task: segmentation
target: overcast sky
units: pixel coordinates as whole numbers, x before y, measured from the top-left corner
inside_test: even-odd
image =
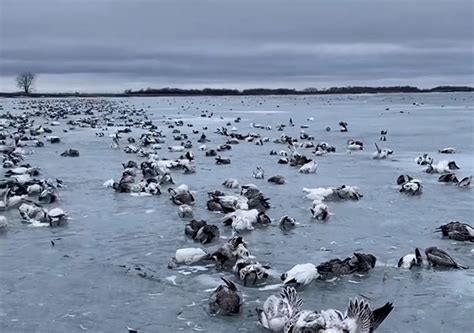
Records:
[[[473,0],[306,0],[239,0],[168,0],[0,0],[0,91],[16,91],[14,76],[23,71],[31,71],[38,74],[35,91],[90,91],[115,92],[130,88],[177,86],[184,87],[309,87],[327,87],[337,85],[385,85],[410,84],[424,87],[445,84],[473,84],[473,19]]]

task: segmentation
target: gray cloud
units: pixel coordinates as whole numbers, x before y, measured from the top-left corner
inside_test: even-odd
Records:
[[[273,86],[278,83],[284,86],[325,86],[351,84],[417,84],[423,86],[437,84],[473,84],[473,22],[471,1],[416,0],[300,1],[245,1],[218,0],[210,1],[138,1],[106,0],[90,1],[68,0],[0,0],[0,89],[14,90],[14,75],[27,69],[38,73],[37,90],[81,90],[98,89],[102,91],[151,86],[216,86],[225,84],[235,87],[256,85]]]

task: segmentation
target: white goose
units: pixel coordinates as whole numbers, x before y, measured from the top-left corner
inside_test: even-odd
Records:
[[[286,324],[295,314],[299,312],[302,306],[303,302],[293,287],[285,286],[282,290],[279,297],[272,295],[267,298],[264,303],[262,308],[257,308],[258,320],[263,327],[273,332],[282,332]]]
[[[229,188],[234,189],[239,187],[240,185],[237,179],[231,178],[229,178],[221,184],[227,188]]]
[[[372,156],[373,159],[386,159],[388,156],[393,154],[393,150],[387,148],[381,149],[375,142],[376,151]]]
[[[373,311],[365,300],[351,299],[344,314],[338,310],[331,309],[319,311],[312,311],[304,310],[298,313],[290,319],[285,326],[284,333],[320,333],[324,332],[339,333],[365,333],[374,332],[390,313],[393,309],[393,304],[388,302],[383,306]]]
[[[325,204],[317,200],[313,200],[313,206],[310,210],[312,214],[312,217],[318,220],[322,221],[326,221],[330,216],[328,205]]]
[[[182,248],[177,250],[176,251],[175,256],[171,260],[168,265],[169,268],[173,268],[177,267],[177,265],[181,264],[190,265],[198,262],[209,257],[208,253],[206,253],[203,249],[199,248]]]
[[[456,165],[457,164],[453,161],[442,160],[435,164],[428,165],[427,169],[425,171],[428,173],[447,173],[453,170],[457,170],[461,169]]]
[[[285,284],[289,284],[306,285],[310,284],[311,282],[319,276],[319,274],[315,265],[311,263],[306,263],[304,264],[298,264],[282,275],[281,278]]]
[[[299,170],[300,173],[308,174],[311,173],[315,173],[317,169],[318,165],[317,162],[313,161],[310,161],[302,166]]]

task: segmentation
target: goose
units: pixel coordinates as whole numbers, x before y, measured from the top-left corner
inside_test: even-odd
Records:
[[[453,173],[446,173],[448,174],[443,174],[438,178],[438,182],[449,183],[453,183],[457,184],[459,182],[455,174]]]
[[[61,154],[62,157],[79,157],[79,151],[76,149],[68,149],[62,153]]]
[[[265,328],[273,332],[282,332],[286,324],[294,315],[300,311],[303,304],[303,300],[299,296],[294,288],[290,286],[284,286],[282,289],[279,297],[272,295],[267,298],[264,303],[262,308],[256,308],[259,323]]]
[[[425,171],[427,173],[448,173],[453,170],[458,170],[460,169],[456,164],[454,161],[451,161],[443,160],[434,165],[433,164],[429,165]]]
[[[67,221],[67,214],[60,208],[54,208],[50,210],[49,210],[47,214],[50,226],[55,226],[53,225],[59,226],[65,222]]]
[[[330,216],[329,209],[327,205],[317,200],[313,201],[313,206],[310,210],[314,219],[322,221],[326,221]]]
[[[233,149],[232,148],[232,146],[228,144],[221,144],[223,145],[219,145],[217,148],[217,151],[222,152],[220,151],[225,151]]]
[[[175,184],[175,183],[170,173],[166,172],[160,177],[159,178],[159,183],[160,185],[169,184]]]
[[[180,264],[191,265],[200,261],[210,259],[209,254],[200,248],[183,248],[176,250],[175,255],[168,264],[168,268],[176,268]]]
[[[218,165],[226,165],[231,164],[231,162],[230,158],[224,158],[220,156],[219,156],[215,158],[217,166]]]
[[[206,151],[207,150],[207,146],[204,144],[200,146],[199,149],[201,151]]]
[[[269,178],[268,177],[268,182],[279,185],[281,185],[285,184],[285,179],[283,176],[279,175],[276,175]]]
[[[218,211],[226,213],[234,212],[239,209],[244,210],[249,210],[248,202],[248,198],[244,196],[240,196],[226,195],[219,191],[216,191],[208,193],[209,199],[207,203],[208,210],[213,211]]]
[[[153,195],[160,195],[161,193],[161,191],[156,180],[153,178],[152,178],[145,181],[145,184],[143,189],[144,193],[147,193]]]
[[[213,157],[217,156],[217,154],[216,150],[212,149],[211,150],[207,150],[205,153],[205,156],[208,157]]]
[[[456,149],[452,147],[448,147],[438,150],[438,153],[445,154],[452,154],[456,153]]]
[[[419,249],[415,247],[415,253],[413,254],[408,254],[400,258],[397,265],[398,268],[411,269],[416,266],[421,266],[423,262],[423,259]]]
[[[38,194],[42,192],[43,190],[43,186],[37,183],[26,186],[28,187],[27,188],[27,193],[30,195],[34,194]],[[113,182],[112,183],[113,185]]]
[[[229,188],[234,189],[239,187],[240,185],[237,179],[231,178],[229,178],[223,182],[222,185],[223,185],[227,188]]]
[[[170,146],[169,148],[168,146],[168,151],[171,152],[182,152],[186,149],[185,148],[184,146]]]
[[[437,228],[434,232],[441,232],[443,236],[453,240],[464,241],[469,241],[474,242],[474,228],[466,223],[462,223],[458,221],[450,222]]]
[[[264,179],[264,172],[263,168],[259,167],[257,167],[256,171],[253,171],[253,177],[256,179]]]
[[[373,159],[386,159],[388,156],[393,154],[393,150],[387,148],[381,149],[375,142],[376,151],[372,156]]]
[[[40,205],[32,201],[27,203],[23,203],[19,206],[18,210],[23,221],[29,223],[33,221],[44,222],[42,223],[47,223],[48,219],[48,212]]]
[[[315,150],[314,153],[317,156],[321,156],[331,152],[336,152],[336,148],[334,146],[330,146],[329,144],[325,142],[322,142],[317,145]]]
[[[214,225],[203,225],[197,232],[193,239],[200,242],[202,244],[206,244],[211,242],[215,239],[219,239],[220,233],[218,226]]]
[[[185,204],[183,204],[178,207],[178,216],[182,218],[189,218],[193,217],[193,211],[192,206]]]
[[[242,299],[240,295],[239,291],[236,286],[233,282],[227,279],[222,277],[224,284],[222,284],[218,287],[214,291],[210,296],[208,301],[211,314],[215,315],[219,314],[228,315],[232,315],[237,314],[241,311]]]
[[[356,140],[351,139],[347,141],[347,149],[350,151],[363,150],[363,142]]]
[[[230,263],[232,268],[238,258],[249,258],[250,254],[247,248],[247,245],[241,236],[235,236],[230,239],[221,247],[212,253],[211,257],[216,263],[218,267],[223,267],[225,264]]]
[[[370,254],[358,253],[353,253],[353,256],[347,258],[343,260],[337,258],[324,262],[317,266],[317,270],[320,275],[320,280],[326,280],[333,277],[337,277],[350,274],[357,273],[366,273],[375,267],[376,261],[376,257]]]
[[[302,166],[299,170],[300,173],[308,174],[311,173],[315,173],[317,169],[318,165],[315,161],[310,161]]]
[[[185,204],[189,205],[193,205],[195,201],[194,197],[187,187],[188,186],[182,185],[175,189],[171,188],[167,189],[170,195],[170,200],[175,204],[180,206],[181,205]]]
[[[284,284],[296,284],[296,286],[303,285],[307,285],[311,283],[315,279],[319,277],[318,271],[315,265],[311,263],[306,263],[304,264],[298,264],[293,267],[285,273],[281,275],[281,279]]]
[[[280,218],[279,225],[280,229],[284,230],[288,230],[294,228],[296,225],[296,221],[295,219],[290,217],[287,215],[284,216]]]
[[[327,198],[331,196],[333,193],[333,188],[303,188],[303,192],[306,193],[306,198],[312,200],[322,201]]]
[[[401,175],[397,178],[397,182],[396,180],[397,185],[402,185],[412,180],[413,178],[411,176],[407,175]]]
[[[341,121],[339,123],[340,128],[340,132],[347,132],[348,130],[347,126],[348,126],[347,122]]]
[[[57,196],[54,192],[53,190],[48,188],[42,191],[38,198],[38,201],[45,204],[49,204],[53,203],[57,201]]]
[[[6,210],[21,204],[25,199],[27,197],[26,193],[25,195],[14,195],[16,194],[11,195],[11,188],[7,188],[3,195],[3,200],[0,201],[0,210]]]
[[[402,193],[414,195],[418,195],[422,193],[423,186],[420,180],[416,179],[413,179],[401,185],[400,193]]]
[[[239,232],[246,230],[250,231],[255,229],[255,225],[260,221],[261,216],[258,211],[259,210],[254,209],[248,210],[240,210],[240,209],[233,212],[229,213],[224,216],[222,220],[225,225],[231,225],[234,231]]]
[[[303,192],[306,193],[306,198],[313,200],[321,201],[328,200],[348,200],[348,199],[357,201],[364,196],[359,192],[359,188],[355,186],[349,186],[343,185],[337,188],[329,187],[331,188],[303,188]]]
[[[268,271],[271,267],[268,265],[263,265],[256,261],[252,260],[248,258],[239,258],[236,262],[233,268],[234,273],[236,273],[239,279],[244,282],[244,286],[248,286],[249,281],[254,285],[263,281],[269,277]]]
[[[259,225],[266,226],[271,224],[271,220],[269,216],[264,213],[266,212],[260,211],[259,212],[257,219],[257,224]]]
[[[4,216],[0,216],[0,232],[1,232],[5,231],[8,227],[8,221],[6,217]]]
[[[204,220],[194,220],[194,219],[185,225],[185,235],[189,236],[193,239],[195,239],[196,236],[198,231],[203,227],[207,225],[207,222]]]
[[[470,177],[465,177],[460,180],[456,185],[457,187],[464,188],[468,188],[470,186],[472,178],[472,176],[468,176]]]
[[[416,158],[415,161],[418,165],[424,166],[427,165],[431,165],[434,161],[432,157],[428,156],[429,155],[425,153],[425,154]]]
[[[312,161],[311,160],[305,156],[298,153],[294,153],[290,160],[290,166],[296,167],[298,166],[302,166]]]
[[[351,299],[344,314],[338,310],[331,309],[319,311],[314,311],[304,310],[298,312],[286,323],[284,333],[319,333],[323,332],[344,333],[374,332],[393,310],[393,304],[388,302],[382,307],[372,310],[367,301],[355,299]]]
[[[289,162],[289,161],[287,157],[283,157],[279,159],[277,163],[280,164],[288,164]]]
[[[443,268],[464,269],[468,269],[469,267],[462,265],[458,264],[448,253],[443,250],[439,249],[436,247],[430,247],[425,250],[425,254],[430,265],[435,268],[438,267]]]

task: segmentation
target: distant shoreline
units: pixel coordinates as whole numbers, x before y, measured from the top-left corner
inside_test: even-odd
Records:
[[[377,94],[400,93],[416,93],[457,92],[474,92],[474,87],[464,86],[439,86],[432,88],[423,89],[410,86],[392,86],[388,87],[336,87],[320,90],[313,88],[308,88],[301,90],[281,88],[279,89],[272,89],[260,88],[240,90],[234,89],[191,89],[169,88],[155,89],[127,90],[122,93],[33,93],[27,94],[19,92],[0,92],[0,97],[9,98],[21,98],[25,97],[34,98],[42,98],[40,97],[55,98],[84,97],[185,97],[208,96],[263,96],[322,95],[361,94]]]

